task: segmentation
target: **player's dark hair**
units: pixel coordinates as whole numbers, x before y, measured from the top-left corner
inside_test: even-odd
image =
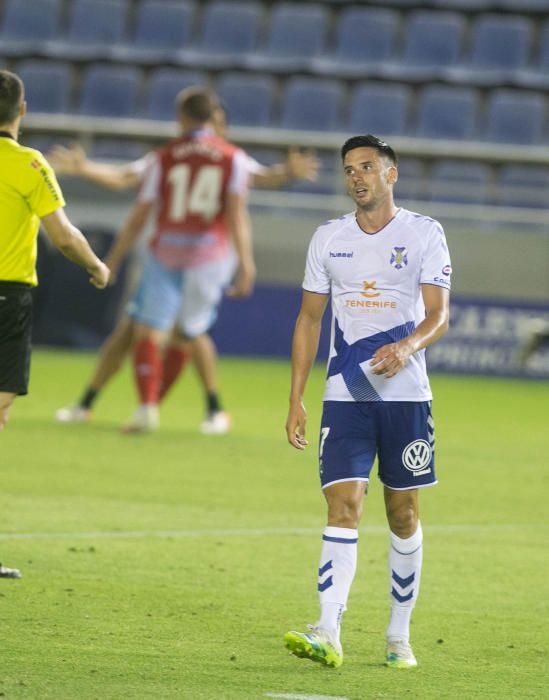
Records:
[[[20,78],[16,75],[6,70],[0,70],[0,124],[11,124],[18,117],[22,100],[23,100],[24,90],[23,84]]]
[[[384,141],[373,135],[368,134],[366,135],[360,135],[349,138],[343,145],[341,149],[341,156],[343,160],[348,152],[356,148],[373,148],[385,156],[396,166],[398,162],[398,158],[393,148]]]
[[[214,111],[220,107],[219,101],[215,93],[208,88],[200,87],[191,87],[182,91],[177,95],[176,104],[179,113],[199,123],[205,123],[211,119]]]

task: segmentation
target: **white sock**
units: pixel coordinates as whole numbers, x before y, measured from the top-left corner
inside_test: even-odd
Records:
[[[390,537],[389,566],[391,611],[391,617],[387,632],[387,639],[398,639],[408,641],[409,637],[410,618],[418,596],[420,583],[423,550],[422,546],[423,536],[421,525],[418,521],[417,531],[410,537],[405,539],[400,538],[391,532]]]
[[[318,626],[328,631],[339,643],[340,626],[342,614],[346,607],[349,593],[356,569],[357,561],[357,553],[358,531],[354,529],[327,526],[323,534],[323,542],[320,560],[318,586],[320,600],[321,614]]]

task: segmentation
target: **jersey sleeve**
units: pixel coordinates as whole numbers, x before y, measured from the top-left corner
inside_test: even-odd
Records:
[[[160,161],[158,155],[151,153],[144,158],[145,166],[143,170],[141,187],[137,198],[139,202],[146,203],[154,202],[158,200],[160,192],[161,170]]]
[[[48,215],[65,205],[65,201],[60,187],[53,170],[43,155],[39,151],[34,151],[32,160],[29,165],[33,176],[33,186],[27,198],[30,208],[40,219]]]
[[[323,261],[323,251],[325,247],[317,232],[313,237],[309,245],[306,261],[305,273],[302,288],[307,291],[324,294],[329,294],[331,289],[330,277]]]
[[[131,173],[138,177],[142,182],[149,166],[155,159],[155,153],[148,153],[140,158],[131,162],[127,166]]]
[[[250,172],[248,160],[248,156],[243,150],[238,150],[234,155],[232,162],[232,167],[228,185],[228,191],[233,194],[246,195],[249,188],[249,176]]]
[[[451,276],[452,270],[449,252],[443,228],[438,222],[435,222],[429,232],[424,253],[421,269],[420,278],[420,284],[430,284],[450,289],[451,285]]]

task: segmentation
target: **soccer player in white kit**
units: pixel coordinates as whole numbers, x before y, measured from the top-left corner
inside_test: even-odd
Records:
[[[340,625],[357,565],[358,527],[373,462],[377,455],[390,532],[389,577],[391,615],[387,633],[386,664],[394,668],[410,668],[418,665],[409,642],[410,617],[418,596],[422,562],[422,530],[418,515],[418,490],[436,483],[434,459],[434,425],[431,413],[431,392],[425,366],[425,348],[440,338],[448,328],[451,265],[442,225],[431,218],[395,206],[392,190],[398,178],[397,157],[390,146],[373,135],[350,138],[342,147],[343,168],[348,192],[356,204],[356,211],[318,227],[308,249],[301,310],[297,318],[292,347],[292,379],[289,412],[286,427],[289,443],[302,451],[306,446],[306,413],[301,399],[317,352],[322,317],[331,296],[333,319],[319,448],[320,481],[328,509],[327,525],[324,530],[318,577],[320,620],[305,633],[292,631],[284,636],[286,646],[296,655],[333,667],[341,666],[343,655],[340,639]]]

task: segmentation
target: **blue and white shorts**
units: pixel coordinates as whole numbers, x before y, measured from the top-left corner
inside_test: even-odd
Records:
[[[319,457],[321,485],[323,489],[332,484],[347,481],[369,481],[370,473],[377,454],[378,460],[378,475],[383,484],[392,490],[407,490],[436,484],[434,452],[434,424],[431,413],[431,402],[361,402],[325,401],[320,432]]]
[[[128,307],[128,314],[136,322],[157,329],[167,331],[175,324],[188,338],[194,338],[208,331],[217,318],[217,309],[222,299],[225,288],[229,285],[236,268],[236,258],[232,252],[224,258],[190,268],[171,270],[162,265],[149,251],[146,261],[141,281]]]

